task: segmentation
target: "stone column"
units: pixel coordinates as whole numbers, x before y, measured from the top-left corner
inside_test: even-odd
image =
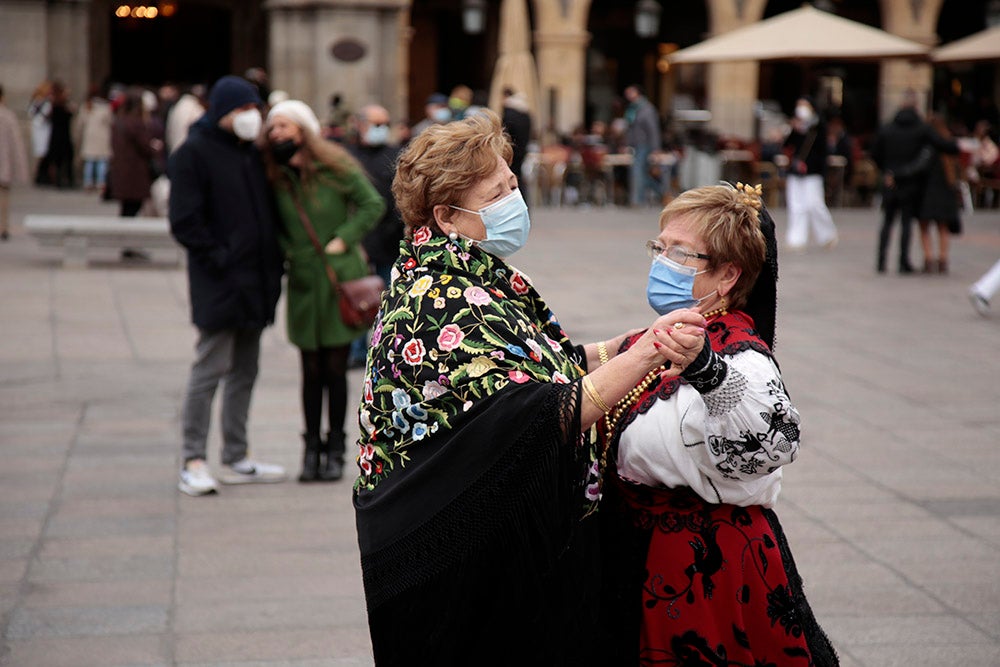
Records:
[[[585,113],[586,51],[590,38],[587,28],[591,0],[533,0],[535,52],[539,83],[539,136],[550,129],[560,133],[567,133],[583,122]]]
[[[0,44],[4,45],[0,58],[0,82],[4,86],[6,104],[23,120],[26,116],[26,109],[34,88],[49,76],[47,4],[44,0],[11,0],[6,2],[0,2]]]
[[[933,65],[904,59],[887,59],[881,63],[878,100],[880,121],[886,122],[891,119],[900,106],[904,94],[909,90],[916,92],[920,111],[925,114],[930,104],[933,91]],[[933,47],[938,41],[936,30],[943,0],[879,0],[883,19],[883,29],[895,35]]]
[[[540,130],[547,130],[550,126],[557,132],[567,134],[584,120],[585,105],[586,49],[590,39],[589,33],[583,31],[549,32],[537,31],[535,35],[540,94]]]
[[[706,105],[713,115],[710,126],[721,134],[754,140],[756,133],[754,107],[759,87],[759,62],[715,63],[708,65],[706,79]],[[761,20],[767,0],[708,0],[710,23],[710,36],[716,36],[754,23]]]
[[[265,4],[269,13],[270,32],[269,71],[272,88],[285,90],[292,97],[307,102],[322,120],[326,118],[331,94],[339,91],[347,108],[357,110],[366,103],[375,102],[386,106],[393,118],[405,117],[407,93],[405,64],[408,40],[406,13],[410,5],[408,0],[270,0]]]

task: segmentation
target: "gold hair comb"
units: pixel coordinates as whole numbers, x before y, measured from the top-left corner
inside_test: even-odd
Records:
[[[737,191],[743,195],[742,199],[742,203],[758,211],[762,208],[762,185],[758,184],[755,186],[738,182],[736,186]]]

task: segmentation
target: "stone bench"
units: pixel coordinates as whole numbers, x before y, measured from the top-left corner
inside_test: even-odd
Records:
[[[167,219],[156,217],[136,217],[128,218],[113,216],[87,215],[52,215],[30,214],[24,218],[24,227],[44,247],[60,247],[63,251],[63,266],[68,267],[85,267],[88,262],[88,250],[92,248],[109,248],[120,249],[129,248],[146,250],[169,249],[175,251],[177,265],[183,261],[183,249],[171,236]]]

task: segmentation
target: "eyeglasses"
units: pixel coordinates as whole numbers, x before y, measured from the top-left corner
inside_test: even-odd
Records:
[[[650,240],[645,244],[649,257],[654,258],[661,255],[665,255],[669,259],[682,265],[687,263],[687,260],[693,258],[707,260],[711,260],[710,256],[705,254],[694,252],[682,246],[676,245],[665,247],[655,240]]]

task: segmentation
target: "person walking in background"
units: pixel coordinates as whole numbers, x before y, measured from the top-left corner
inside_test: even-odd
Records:
[[[51,135],[51,114],[52,110],[51,97],[51,82],[43,81],[34,91],[28,106],[28,114],[31,124],[31,142],[32,156],[35,161],[35,175],[34,180],[36,185],[52,185],[53,179],[49,167],[47,156]]]
[[[958,182],[960,168],[957,157],[959,148],[942,116],[933,114],[929,119],[930,127],[941,143],[926,143],[914,162],[902,168],[898,175],[909,173],[927,173],[917,215],[924,258],[923,273],[948,273],[949,235],[961,233],[959,202],[960,196]],[[932,226],[936,228],[938,240],[938,255],[934,255],[931,231]]]
[[[791,130],[784,143],[784,148],[790,152],[789,164],[786,176],[786,202],[788,217],[786,243],[791,251],[803,251],[808,243],[810,230],[816,242],[825,248],[831,248],[837,244],[838,234],[825,200],[825,182],[828,152],[826,124],[822,121],[810,100],[804,96],[797,100],[794,116],[791,121]]]
[[[660,182],[650,174],[649,156],[661,147],[661,136],[659,116],[657,110],[645,96],[639,85],[631,85],[625,89],[624,95],[629,104],[625,112],[625,117],[628,124],[627,141],[633,152],[630,173],[630,202],[633,207],[644,206],[647,202],[647,194],[650,190],[655,196],[656,206],[661,203],[663,194]]]
[[[900,219],[900,237],[898,270],[900,274],[910,274],[914,272],[909,253],[912,220],[916,217],[925,178],[925,173],[906,173],[897,177],[895,173],[915,161],[924,145],[929,142],[929,129],[917,112],[915,92],[908,91],[900,108],[892,120],[878,130],[871,152],[871,157],[882,173],[882,201],[883,217],[879,237],[876,268],[878,273],[884,273],[892,226],[897,215]]]
[[[52,85],[51,92],[51,133],[46,157],[52,177],[52,183],[58,188],[72,188],[75,182],[74,173],[74,153],[71,127],[74,114],[74,110],[69,98],[69,91],[65,84],[56,80]]]
[[[170,154],[176,150],[186,139],[189,129],[205,112],[206,87],[201,84],[195,84],[184,93],[171,108],[166,117],[165,140],[165,148],[168,160]]]
[[[28,182],[28,162],[25,148],[16,114],[6,106],[4,99],[4,89],[0,84],[0,241],[6,241],[9,237],[9,204],[10,190],[12,186],[24,184]]]
[[[448,107],[451,112],[451,120],[462,120],[466,115],[470,106],[473,102],[474,93],[471,88],[465,85],[459,84],[452,89],[448,99]]]
[[[94,84],[91,88],[87,98],[74,119],[74,135],[77,139],[78,153],[82,162],[82,185],[85,191],[102,191],[106,184],[108,167],[111,154],[111,140],[113,117],[110,103],[102,96],[98,87]]]
[[[503,90],[503,107],[501,121],[511,140],[513,155],[510,168],[517,178],[522,195],[526,202],[530,202],[530,194],[527,188],[527,180],[523,174],[523,166],[532,132],[532,120],[527,100],[523,94],[508,87]]]
[[[438,124],[443,124],[451,121],[452,117],[451,112],[448,106],[448,97],[442,93],[433,93],[427,99],[425,103],[425,118],[415,124],[412,129],[411,134],[411,140],[416,137],[424,130],[428,127]]]
[[[138,89],[129,89],[118,110],[112,128],[112,154],[110,167],[111,197],[120,202],[120,217],[134,217],[138,215],[145,201],[149,198],[151,190],[151,163],[162,142],[152,137],[147,119],[148,113],[142,99],[142,91]],[[122,259],[147,260],[149,255],[139,249],[125,248],[121,252]]]
[[[347,364],[350,343],[363,332],[344,324],[327,270],[331,266],[339,281],[348,281],[368,275],[368,265],[361,248],[362,237],[373,228],[385,210],[385,203],[354,158],[339,144],[322,139],[320,122],[310,107],[300,100],[290,100],[274,105],[267,117],[268,175],[275,192],[281,228],[280,240],[287,266],[287,328],[289,340],[300,350],[302,369],[301,397],[305,429],[301,482],[332,481],[342,478],[345,450],[345,422],[347,407]],[[326,395],[328,428],[325,440],[321,437],[324,391]],[[387,112],[381,124],[371,126],[388,128]],[[380,132],[371,139],[384,139],[386,133]]]
[[[1000,259],[986,273],[981,276],[979,280],[970,287],[969,292],[969,298],[975,310],[983,317],[988,317],[990,313],[990,303],[993,297],[1000,288]]]
[[[401,151],[399,146],[390,142],[390,114],[383,106],[373,104],[363,107],[357,118],[357,143],[348,145],[348,149],[362,167],[385,204],[385,210],[373,229],[366,234],[361,243],[374,271],[389,285],[391,269],[399,253],[399,245],[403,237],[403,224],[395,205],[391,189],[395,171],[395,163]],[[352,368],[364,366],[368,348],[368,332],[365,332],[352,343],[348,364]]]
[[[263,123],[260,108],[262,101],[252,83],[232,75],[221,78],[210,90],[208,111],[192,127],[187,139],[168,159],[168,173],[171,183],[169,218],[172,236],[186,248],[192,320],[198,330],[196,352],[185,394],[183,409],[183,461],[178,488],[187,495],[198,496],[216,492],[219,487],[207,464],[206,445],[214,396],[220,382],[224,383],[221,415],[223,483],[281,482],[286,476],[283,467],[251,459],[247,437],[247,421],[251,397],[257,374],[262,329],[272,324],[281,288],[282,264],[274,202],[256,142]]]

